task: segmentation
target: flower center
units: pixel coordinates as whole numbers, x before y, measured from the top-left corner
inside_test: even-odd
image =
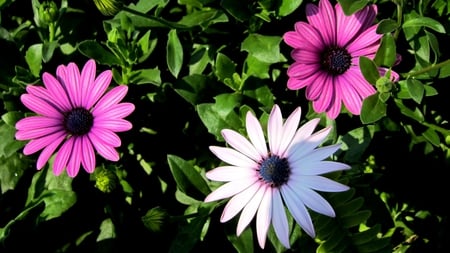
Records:
[[[87,110],[83,108],[74,108],[74,109],[66,113],[64,119],[63,123],[66,130],[71,134],[77,136],[83,135],[89,132],[91,128],[93,125],[93,115]]]
[[[325,50],[321,55],[321,65],[324,70],[333,75],[339,75],[345,73],[349,68],[351,64],[351,56],[346,49],[338,47],[330,47]]]
[[[270,156],[266,158],[260,162],[259,172],[262,179],[273,187],[278,187],[282,185],[288,181],[290,173],[290,168],[288,162],[286,158],[281,158],[276,155],[274,156]]]

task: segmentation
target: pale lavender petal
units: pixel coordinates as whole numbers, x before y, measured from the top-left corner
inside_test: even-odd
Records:
[[[294,167],[301,166],[301,160],[304,160],[307,155],[312,153],[315,154],[316,150],[314,150],[317,146],[321,144],[327,137],[331,131],[331,127],[327,127],[320,130],[315,133],[303,141],[297,143],[292,145],[291,146],[287,153],[287,158],[290,165]],[[323,160],[321,159],[315,159],[318,160]]]
[[[289,147],[287,148],[289,149],[294,145],[296,145],[301,142],[309,138],[314,131],[320,121],[320,118],[314,118],[304,124],[299,128],[295,134]]]
[[[264,184],[263,186],[258,189],[253,197],[247,204],[242,211],[238,222],[236,230],[236,234],[239,236],[249,224],[252,220],[256,213],[264,196],[266,189],[268,186]]]
[[[247,204],[255,194],[261,186],[262,184],[258,183],[254,183],[249,187],[243,190],[232,197],[228,202],[224,209],[220,219],[221,222],[226,222],[228,221],[237,215]]]
[[[51,118],[43,116],[28,116],[30,117],[23,118],[18,121],[14,127],[18,130],[22,130],[26,131],[36,129],[52,127],[60,126],[62,128],[63,121],[62,117],[60,118]]]
[[[327,200],[324,199],[321,195],[314,191],[309,188],[305,187],[302,185],[291,185],[291,187],[295,189],[298,194],[298,195],[302,196],[302,200],[307,207],[316,212],[331,217],[335,217],[335,213],[332,207]]]
[[[257,168],[258,164],[257,163],[241,153],[235,150],[230,148],[214,146],[209,146],[210,150],[219,158],[223,161],[231,165],[237,166],[240,167],[253,168]]]
[[[72,154],[68,162],[66,171],[69,177],[73,178],[74,177],[78,174],[81,164],[83,153],[81,139],[83,139],[79,137],[76,137],[72,138],[74,141],[73,145]]]
[[[312,4],[307,4],[306,9],[306,16],[310,24],[320,31],[325,44],[328,45],[336,45],[336,20],[335,11],[333,7],[328,0],[321,0],[318,7]]]
[[[66,167],[70,157],[72,156],[74,141],[75,138],[70,138],[66,140],[58,151],[55,158],[53,166],[53,173],[57,176],[61,174],[65,167]]]
[[[300,122],[301,114],[301,108],[297,107],[286,120],[283,127],[281,141],[279,147],[279,153],[275,153],[273,154],[277,154],[281,157],[285,157],[285,153],[290,145],[296,133],[298,126]]]
[[[288,185],[283,185],[280,189],[285,203],[296,222],[300,225],[307,234],[313,238],[315,237],[315,230],[309,213],[300,197],[296,194],[295,190],[291,189]]]
[[[66,136],[66,135],[63,131],[59,131],[40,138],[33,139],[24,146],[23,152],[25,155],[29,155],[34,153],[44,148],[57,140],[58,140]]]
[[[256,217],[256,226],[258,242],[261,248],[264,248],[267,236],[267,233],[271,223],[272,213],[272,189],[269,185],[269,187],[266,187],[261,203],[260,203]]]
[[[110,70],[106,70],[101,73],[90,86],[89,91],[86,97],[85,104],[86,108],[92,108],[92,107],[99,99],[105,92],[109,85],[110,85],[112,78],[112,73]]]
[[[88,135],[90,141],[93,145],[96,151],[102,156],[106,159],[112,161],[118,161],[120,157],[118,153],[115,149],[115,148],[110,145],[109,145],[102,140],[101,136],[97,136],[95,132],[91,131]]]
[[[93,173],[94,169],[95,169],[96,159],[95,152],[92,144],[89,139],[85,136],[84,136],[80,138],[82,142],[81,141],[82,151],[82,158],[81,162],[85,170],[89,173]]]
[[[256,148],[244,137],[240,134],[233,130],[227,129],[223,129],[221,133],[225,140],[230,146],[252,159],[256,161],[258,161],[262,160],[262,156],[261,156]]]
[[[284,206],[279,189],[277,188],[272,188],[272,222],[274,230],[278,238],[285,248],[290,248],[289,237],[289,226]]]
[[[52,155],[61,143],[65,138],[65,135],[62,135],[55,139],[46,146],[45,147],[40,154],[37,160],[36,166],[38,170],[42,169]]]
[[[131,114],[134,110],[135,108],[134,104],[130,103],[119,103],[121,104],[116,104],[111,106],[107,108],[106,107],[102,108],[105,110],[96,110],[99,108],[95,108],[92,112],[92,114],[95,118],[100,119],[118,119],[126,117]]]
[[[124,85],[123,85],[118,86],[113,88],[104,95],[98,102],[93,110],[93,113],[105,111],[112,106],[119,103],[125,96],[127,94],[128,88],[128,87]]]
[[[279,109],[278,105],[274,105],[268,119],[267,127],[268,137],[268,141],[271,153],[275,154],[279,154],[279,147],[282,140],[283,120],[280,108]]]
[[[343,163],[332,161],[315,161],[311,160],[305,161],[300,159],[298,163],[292,164],[291,165],[291,175],[293,176],[310,175],[319,175],[337,171],[346,170],[352,168],[348,165]]]
[[[257,178],[259,174],[255,169],[248,168],[244,167],[228,166],[221,166],[207,172],[206,173],[206,177],[211,180],[225,182],[237,180],[244,178]]]
[[[259,180],[252,178],[243,178],[240,180],[232,181],[224,184],[206,196],[204,202],[210,202],[222,199],[228,198],[237,194],[241,192],[257,182]]]
[[[87,97],[88,97],[88,95],[91,91],[90,89],[93,83],[95,82],[96,68],[95,60],[91,59],[89,59],[84,66],[81,72],[80,83],[80,87],[81,105],[86,108],[90,108]]]
[[[130,130],[132,128],[132,124],[128,121],[123,119],[102,119],[94,118],[93,128],[94,127],[98,129],[108,129],[115,132],[122,132]]]
[[[265,157],[268,155],[267,146],[263,131],[260,123],[256,117],[249,111],[246,115],[246,130],[250,140],[253,145],[257,150],[261,156],[261,157]]]
[[[52,75],[48,73],[44,73],[42,77],[43,81],[44,84],[53,100],[52,101],[63,111],[68,111],[72,108],[73,108],[67,95],[66,91],[58,80]]]
[[[52,134],[56,132],[61,132],[63,127],[59,126],[55,126],[57,127],[52,127],[33,129],[21,130],[16,132],[15,136],[17,140],[29,140],[38,138],[46,136]]]
[[[33,95],[27,94],[22,94],[20,98],[22,102],[27,108],[36,113],[45,116],[55,118],[59,118],[61,117],[61,113],[52,105],[48,102],[40,98]]]
[[[308,176],[304,175],[298,176],[294,175],[290,177],[289,181],[289,185],[301,185],[302,187],[306,187],[315,190],[323,192],[339,192],[346,191],[350,188],[349,187],[343,184],[342,184],[330,179],[323,176],[314,176],[316,175]]]
[[[301,158],[306,161],[311,160],[316,160],[314,161],[322,160],[329,157],[333,154],[340,148],[341,144],[333,144],[335,145],[323,146],[325,147],[320,147],[316,149],[312,152],[307,153]]]

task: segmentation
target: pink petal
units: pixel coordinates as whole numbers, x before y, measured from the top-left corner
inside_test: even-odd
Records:
[[[20,130],[16,132],[15,136],[17,140],[27,140],[39,138],[52,134],[56,132],[63,132],[63,129],[59,126],[55,126],[57,127],[51,127],[34,129]]]
[[[105,110],[95,110],[98,108],[95,108],[92,112],[93,116],[97,118],[98,119],[118,119],[126,117],[131,114],[134,110],[135,108],[134,104],[130,103],[119,103],[121,104],[116,104],[104,109]]]
[[[362,103],[362,99],[360,95],[358,93],[353,87],[355,81],[354,80],[350,80],[346,79],[347,75],[341,75],[337,77],[337,82],[340,85],[336,85],[336,93],[345,94],[342,98],[343,101],[345,106],[348,110],[348,111],[354,115],[359,115],[361,111]]]
[[[93,173],[96,163],[96,158],[94,149],[90,141],[87,137],[84,136],[80,138],[82,142],[81,144],[82,148],[82,160],[81,162],[85,170],[89,173]]]
[[[232,165],[240,167],[252,168],[256,168],[258,165],[257,163],[241,153],[235,150],[230,148],[214,146],[209,146],[210,150],[220,159],[225,162]]]
[[[315,79],[311,79],[311,80],[315,80],[309,84],[306,89],[306,98],[311,101],[313,101],[319,98],[323,93],[323,89],[327,88],[329,89],[332,84],[329,83],[333,81],[331,81],[333,77],[329,76],[327,73],[321,72],[317,72],[316,76],[315,74]]]
[[[67,91],[72,102],[74,107],[81,107],[81,93],[80,76],[80,72],[78,66],[74,63],[69,63],[66,69],[65,76],[63,79],[65,82],[65,84]]]
[[[375,19],[377,13],[375,5],[367,6],[361,10],[349,16],[345,15],[339,3],[336,6],[337,30],[337,45],[341,47],[346,47],[349,42],[353,40],[360,32],[365,30],[370,27],[374,23]]]
[[[341,110],[342,98],[345,95],[340,92],[335,92],[334,95],[333,102],[331,102],[330,106],[326,111],[327,117],[331,119],[335,119],[340,113]]]
[[[112,106],[119,103],[125,96],[128,90],[128,86],[122,85],[120,86],[115,87],[108,92],[98,101],[93,110],[93,113],[105,111],[106,110]]]
[[[105,70],[107,71],[102,72],[89,87],[88,89],[89,91],[86,97],[85,104],[86,108],[92,108],[92,107],[104,93],[110,84],[112,79],[112,72],[109,70]]]
[[[290,248],[289,237],[289,226],[284,206],[279,189],[277,188],[272,188],[272,222],[274,230],[278,238],[285,248]]]
[[[115,149],[115,148],[110,145],[106,143],[93,132],[91,131],[88,135],[90,141],[94,147],[97,152],[103,157],[108,160],[113,161],[118,161],[120,157],[118,153]]]
[[[61,118],[61,113],[54,107],[56,106],[47,101],[33,95],[27,94],[22,94],[20,98],[22,102],[27,108],[36,113],[45,116],[55,118]]]
[[[91,129],[91,133],[92,133],[99,137],[104,143],[113,147],[119,147],[121,144],[121,140],[119,136],[117,134],[110,130],[105,128],[97,128],[96,126],[92,128]]]
[[[261,157],[265,157],[268,155],[267,146],[263,131],[260,123],[256,117],[249,111],[246,115],[246,130],[250,140],[253,145],[257,150],[261,156]]]
[[[312,77],[316,80],[316,75],[318,71],[322,71],[320,69],[320,65],[318,64],[305,64],[297,62],[295,62],[289,66],[287,70],[287,74],[289,77],[293,77],[297,79],[306,79]],[[311,82],[310,80],[308,84]]]
[[[367,55],[376,52],[379,46],[379,40],[381,39],[382,35],[383,34],[377,34],[376,31],[377,26],[375,25],[362,32],[354,41],[353,41],[348,45],[347,50],[353,58],[354,57],[363,55]]]
[[[66,171],[69,177],[73,178],[74,177],[78,174],[81,164],[82,156],[83,156],[82,143],[82,137],[74,137],[74,142],[72,151],[72,155],[70,157],[68,162]]]
[[[206,173],[206,177],[211,180],[225,182],[239,180],[243,178],[257,178],[259,173],[256,170],[248,168],[243,167],[229,166],[221,166],[207,172]]]
[[[336,45],[336,20],[335,11],[333,7],[328,0],[321,0],[318,7],[312,4],[307,4],[306,9],[306,16],[310,24],[315,27],[319,31],[320,31],[325,44],[328,45]]]
[[[65,167],[66,167],[70,157],[78,154],[72,154],[73,151],[74,141],[75,138],[70,138],[65,141],[57,153],[54,161],[53,168],[53,173],[57,176],[61,174]]]
[[[68,111],[73,107],[67,95],[66,91],[58,80],[52,75],[48,73],[44,73],[42,77],[43,78],[43,82],[48,91],[50,96],[53,100],[51,101],[55,102],[62,111]]]
[[[25,147],[24,148],[23,152],[25,155],[29,155],[34,153],[44,148],[54,142],[60,139],[62,140],[66,135],[64,132],[60,131],[42,137],[40,138],[34,139],[27,143]]]
[[[53,127],[57,127],[58,126],[62,128],[63,121],[62,117],[60,118],[51,118],[43,116],[28,116],[30,117],[23,118],[18,121],[15,126],[16,129],[25,131],[43,128]]]
[[[61,136],[51,142],[43,149],[38,158],[37,161],[36,165],[38,170],[42,169],[52,155],[61,143],[65,138],[65,135],[61,135]]]
[[[255,183],[250,186],[242,191],[233,196],[228,202],[224,209],[222,214],[220,220],[223,223],[228,221],[237,215],[248,203],[250,201],[261,186],[261,184],[257,183]]]
[[[318,53],[323,50],[325,46],[321,31],[316,29],[316,28],[309,24],[305,22],[299,22],[295,23],[295,29],[297,33],[298,33],[300,38],[299,45],[293,48],[300,48]]]
[[[107,129],[116,132],[122,132],[130,130],[132,128],[132,124],[129,121],[121,119],[100,119],[94,118],[94,122],[93,127],[97,128],[98,129]]]
[[[296,62],[304,64],[310,64],[315,65],[319,64],[321,60],[320,57],[320,52],[315,52],[307,50],[299,49],[295,49],[291,51],[291,56]]]
[[[88,95],[91,91],[91,87],[94,82],[95,82],[96,68],[95,60],[91,59],[86,62],[81,72],[80,83],[80,91],[81,99],[80,103],[86,108],[90,108],[90,104],[88,104]]]
[[[313,100],[313,109],[318,113],[324,112],[326,110],[330,107],[334,97],[334,91],[335,93],[334,84],[334,78],[335,77],[331,76],[321,75],[324,77],[323,81],[321,80],[317,82],[321,82],[322,86],[320,89],[313,89],[314,86],[308,86],[306,90],[306,95],[309,100]],[[320,91],[320,93],[317,92]]]

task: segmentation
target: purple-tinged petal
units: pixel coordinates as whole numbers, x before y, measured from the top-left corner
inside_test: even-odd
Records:
[[[306,16],[309,23],[319,31],[320,31],[325,44],[328,45],[336,45],[336,17],[334,8],[328,0],[321,0],[318,7],[312,4],[307,4],[306,9]]]
[[[127,93],[128,89],[128,87],[124,85],[119,86],[115,87],[106,93],[98,102],[93,110],[93,114],[97,112],[101,112],[106,111],[112,106],[117,104],[124,98]]]
[[[357,91],[353,88],[355,80],[351,80],[347,79],[348,75],[341,75],[337,77],[336,82],[340,84],[336,86],[336,93],[340,94],[343,102],[348,111],[354,115],[359,115],[361,111],[362,105],[362,98]]]
[[[272,188],[272,222],[274,230],[278,238],[285,248],[290,248],[289,237],[289,226],[284,206],[279,189],[277,188]]]
[[[52,99],[53,102],[63,111],[68,111],[73,107],[67,95],[66,91],[58,80],[52,75],[48,73],[44,73],[42,77],[43,81],[43,82],[49,93],[49,95]]]
[[[94,105],[105,92],[109,85],[110,85],[112,78],[112,72],[109,70],[105,70],[107,71],[103,71],[100,75],[99,74],[93,83],[89,86],[89,91],[86,97],[85,103],[84,103],[87,109],[92,108]]]
[[[95,110],[98,108],[96,108],[92,111],[92,115],[98,119],[118,119],[126,117],[131,114],[134,110],[135,108],[134,104],[130,103],[119,103],[121,104],[116,104],[109,107],[108,108],[104,107],[103,110]]]
[[[320,97],[324,97],[325,88],[327,90],[331,90],[332,92],[332,88],[333,82],[332,84],[333,77],[329,76],[327,73],[323,72],[318,72],[316,73],[314,81],[310,83],[311,84],[307,86],[306,91],[306,98],[311,101],[313,101],[319,99]],[[325,99],[330,101],[330,98]]]
[[[305,160],[305,161],[312,160],[318,161],[319,160],[324,160],[324,159],[329,157],[337,151],[341,146],[341,144],[335,144],[333,145],[332,145],[320,147],[316,149],[312,152],[307,153],[301,158]]]
[[[296,48],[301,46],[301,39],[300,34],[294,31],[288,31],[283,35],[283,39],[287,45],[292,46],[290,47]]]
[[[47,101],[33,95],[27,94],[22,94],[20,98],[22,102],[27,108],[36,113],[45,116],[55,118],[61,118],[61,113],[56,109],[54,105]]]
[[[40,138],[33,139],[24,146],[23,153],[26,155],[30,155],[48,146],[54,142],[60,139],[62,140],[66,135],[63,131],[59,131]]]
[[[304,159],[307,155],[315,152],[315,148],[323,142],[327,137],[331,131],[331,127],[327,127],[320,130],[308,137],[303,141],[292,144],[290,148],[287,153],[287,158],[289,162],[292,167],[302,166],[300,161]],[[319,160],[324,160],[322,159],[316,159]]]
[[[374,23],[376,15],[376,5],[367,6],[361,10],[357,12],[352,15],[345,15],[340,4],[336,4],[337,32],[337,45],[341,47],[346,47],[346,45],[356,37],[360,32],[365,30],[370,27]]]
[[[108,145],[114,147],[119,147],[121,144],[121,140],[119,136],[114,132],[108,129],[104,128],[100,128],[100,129],[95,126],[96,127],[91,128],[91,132],[97,136],[101,138],[102,142],[103,142]]]
[[[252,160],[246,156],[239,152],[235,150],[230,148],[214,146],[209,146],[210,150],[220,159],[228,164],[240,167],[253,168],[257,168],[258,165],[257,162]]]
[[[353,66],[346,72],[345,77],[347,80],[362,98],[364,99],[369,96],[376,93],[376,91],[373,85],[369,84],[364,78],[359,67],[360,66]]]
[[[91,173],[94,171],[96,163],[96,158],[94,149],[92,144],[89,139],[85,136],[84,136],[79,139],[81,139],[82,153],[82,158],[81,162],[86,172]]]
[[[23,130],[25,131],[37,129],[52,127],[56,127],[59,126],[62,130],[62,125],[63,119],[45,117],[43,116],[28,116],[30,117],[23,118],[18,121],[15,126],[16,130]]]
[[[296,62],[309,65],[309,64],[314,65],[318,63],[320,63],[321,59],[320,58],[320,52],[315,52],[298,48],[293,50],[292,49],[291,56]]]
[[[328,178],[321,176],[307,176],[304,175],[300,176],[291,176],[289,184],[299,184],[303,186],[301,187],[306,187],[315,190],[323,192],[340,192],[348,190],[350,188],[347,186],[342,184]]]
[[[94,122],[93,127],[94,127],[98,129],[108,129],[114,132],[122,132],[130,130],[132,128],[132,124],[128,121],[123,119],[100,119],[94,118]]]
[[[275,154],[279,154],[279,147],[282,140],[283,120],[280,108],[279,109],[278,105],[274,105],[271,112],[269,116],[267,127],[268,137],[268,141],[271,153]]]
[[[332,161],[311,161],[313,160],[308,161],[300,160],[299,164],[294,164],[296,165],[301,164],[301,166],[295,166],[291,165],[291,176],[314,175],[319,175],[337,171],[346,170],[352,168],[348,165],[343,163]]]
[[[85,108],[90,108],[87,97],[88,97],[88,95],[91,91],[90,89],[92,85],[95,81],[96,69],[96,65],[95,60],[91,59],[86,62],[81,72],[80,83],[80,101],[81,105]]]
[[[290,145],[291,142],[296,133],[298,127],[300,122],[301,114],[301,108],[297,107],[290,115],[286,120],[283,126],[282,130],[282,134],[281,141],[279,147],[279,153],[274,153],[281,157],[285,157],[285,153]]]
[[[70,157],[73,155],[74,138],[69,138],[63,143],[61,147],[58,151],[55,158],[53,166],[53,173],[57,176],[61,174],[65,167],[66,167]]]
[[[266,187],[261,203],[259,205],[258,211],[256,217],[256,226],[258,242],[260,246],[262,249],[264,248],[267,236],[267,233],[271,223],[272,213],[272,188],[270,187]]]
[[[300,38],[300,43],[297,44],[299,45],[293,48],[302,48],[306,50],[313,51],[317,53],[321,53],[319,52],[322,51],[325,46],[323,38],[321,32],[311,25],[305,22],[295,22],[295,29]]]
[[[317,126],[320,121],[320,118],[315,118],[310,120],[301,126],[297,131],[292,139],[290,146],[287,148],[289,149],[294,145],[296,145],[301,142],[305,140],[311,136]]]
[[[55,127],[40,128],[34,129],[20,130],[16,132],[15,137],[18,140],[29,140],[44,137],[48,135],[52,134],[56,132],[63,132],[62,128],[61,126],[57,126]]]
[[[249,224],[252,220],[256,213],[264,196],[265,191],[268,186],[264,184],[263,186],[258,189],[253,197],[247,204],[242,211],[238,222],[236,230],[236,234],[239,236]]]
[[[83,154],[82,145],[81,141],[82,137],[74,137],[73,140],[73,144],[72,153],[68,162],[66,171],[69,177],[73,178],[74,177],[78,174],[81,164],[82,156]]]
[[[321,195],[314,191],[309,188],[303,186],[292,184],[292,188],[295,188],[297,193],[302,196],[302,200],[307,207],[316,212],[331,217],[335,217],[335,213],[332,207]]]
[[[300,225],[307,234],[313,238],[315,237],[315,230],[309,213],[300,197],[295,191],[295,189],[291,189],[288,185],[283,185],[280,189],[285,203],[296,222]]]
[[[232,181],[224,184],[206,196],[204,202],[210,202],[222,199],[228,198],[237,194],[243,191],[252,185],[256,183],[258,184],[257,181],[259,180],[252,178],[243,178],[240,180]]]
[[[287,70],[287,74],[289,77],[293,77],[297,79],[307,79],[312,77],[314,79],[305,81],[305,82],[309,83],[308,84],[315,80],[317,72],[320,71],[320,65],[319,63],[315,64],[305,64],[297,62],[295,62],[289,66]]]
[[[244,137],[240,134],[233,130],[227,129],[223,129],[221,133],[227,143],[232,147],[243,154],[247,156],[255,161],[259,161],[263,158],[262,157],[253,145]]]
[[[109,145],[102,140],[100,136],[98,136],[93,132],[91,131],[88,135],[90,141],[93,145],[96,151],[103,157],[108,160],[113,161],[118,161],[120,157],[119,156],[118,152],[110,145]]]
[[[208,179],[216,181],[225,182],[237,180],[244,178],[256,178],[258,177],[258,173],[256,170],[248,168],[243,167],[229,166],[221,166],[206,172],[206,176]]]
[[[246,115],[246,130],[250,140],[253,145],[257,150],[261,156],[261,157],[265,157],[268,155],[267,146],[263,131],[260,123],[256,117],[249,111]]]
[[[379,45],[379,41],[383,35],[381,34],[377,34],[376,31],[377,26],[375,25],[362,32],[355,40],[354,40],[347,46],[347,50],[350,54],[353,57],[370,54],[374,52],[378,49]]]
[[[81,93],[80,76],[80,72],[78,67],[75,63],[71,62],[72,63],[69,63],[66,69],[66,76],[65,78],[67,91],[72,102],[75,107],[81,107]]]
[[[222,214],[220,220],[223,223],[228,221],[237,215],[247,204],[255,194],[261,186],[261,184],[259,183],[254,183],[249,187],[243,190],[232,197],[225,206]]]
[[[59,146],[64,139],[65,139],[65,135],[63,135],[57,138],[44,148],[40,154],[37,160],[36,166],[38,170],[42,169],[52,155]]]

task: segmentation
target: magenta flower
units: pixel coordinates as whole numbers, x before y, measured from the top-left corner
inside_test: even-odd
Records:
[[[331,172],[349,169],[348,165],[333,161],[322,161],[340,149],[340,144],[322,147],[318,147],[326,138],[330,132],[330,126],[312,134],[320,120],[316,118],[308,122],[298,129],[301,115],[300,107],[295,110],[283,124],[283,118],[279,107],[275,104],[269,116],[267,130],[269,149],[268,151],[262,127],[256,117],[249,112],[246,117],[246,129],[250,141],[237,132],[228,129],[222,130],[222,135],[230,147],[211,146],[210,150],[219,158],[230,165],[218,167],[206,173],[207,178],[225,183],[207,196],[204,202],[209,202],[231,197],[224,209],[220,221],[225,222],[231,219],[241,212],[237,227],[238,237],[256,215],[256,224],[257,236],[260,247],[264,248],[268,230],[271,224],[279,240],[285,247],[289,248],[289,228],[285,208],[285,204],[295,220],[309,236],[315,237],[315,230],[307,208],[328,216],[334,217],[335,213],[330,204],[316,191],[333,192],[347,191],[349,187],[319,175]]]
[[[105,94],[112,78],[112,72],[108,70],[104,71],[96,79],[96,65],[93,59],[87,61],[81,72],[75,63],[70,63],[66,66],[61,65],[57,68],[56,77],[48,73],[44,73],[42,77],[45,87],[30,85],[26,87],[27,94],[20,95],[23,104],[37,115],[24,118],[16,123],[16,140],[30,140],[25,146],[23,151],[26,156],[42,150],[37,161],[37,170],[42,169],[54,152],[58,149],[53,166],[54,175],[60,175],[65,167],[70,177],[74,177],[78,174],[81,164],[88,173],[94,172],[96,164],[96,158],[94,149],[107,160],[118,161],[119,155],[115,148],[121,146],[121,140],[116,133],[132,129],[132,124],[123,118],[131,114],[134,109],[134,105],[130,103],[119,103],[127,93],[128,87],[123,85],[115,87]]]
[[[295,31],[286,32],[283,38],[286,43],[293,48],[290,56],[296,61],[288,68],[287,73],[289,77],[287,85],[289,89],[296,90],[306,87],[306,98],[312,102],[313,108],[317,113],[325,112],[329,118],[335,119],[340,114],[342,101],[350,113],[356,115],[360,114],[363,100],[376,92],[375,88],[364,79],[359,66],[359,57],[363,56],[373,59],[379,47],[382,35],[376,33],[377,24],[373,24],[377,14],[377,5],[370,5],[349,16],[345,15],[339,3],[333,7],[328,0],[320,0],[319,5],[307,4],[306,9],[306,16],[309,23],[300,21],[295,24]],[[385,68],[378,68],[381,74],[387,73]],[[392,72],[394,79],[398,78],[398,73]]]

